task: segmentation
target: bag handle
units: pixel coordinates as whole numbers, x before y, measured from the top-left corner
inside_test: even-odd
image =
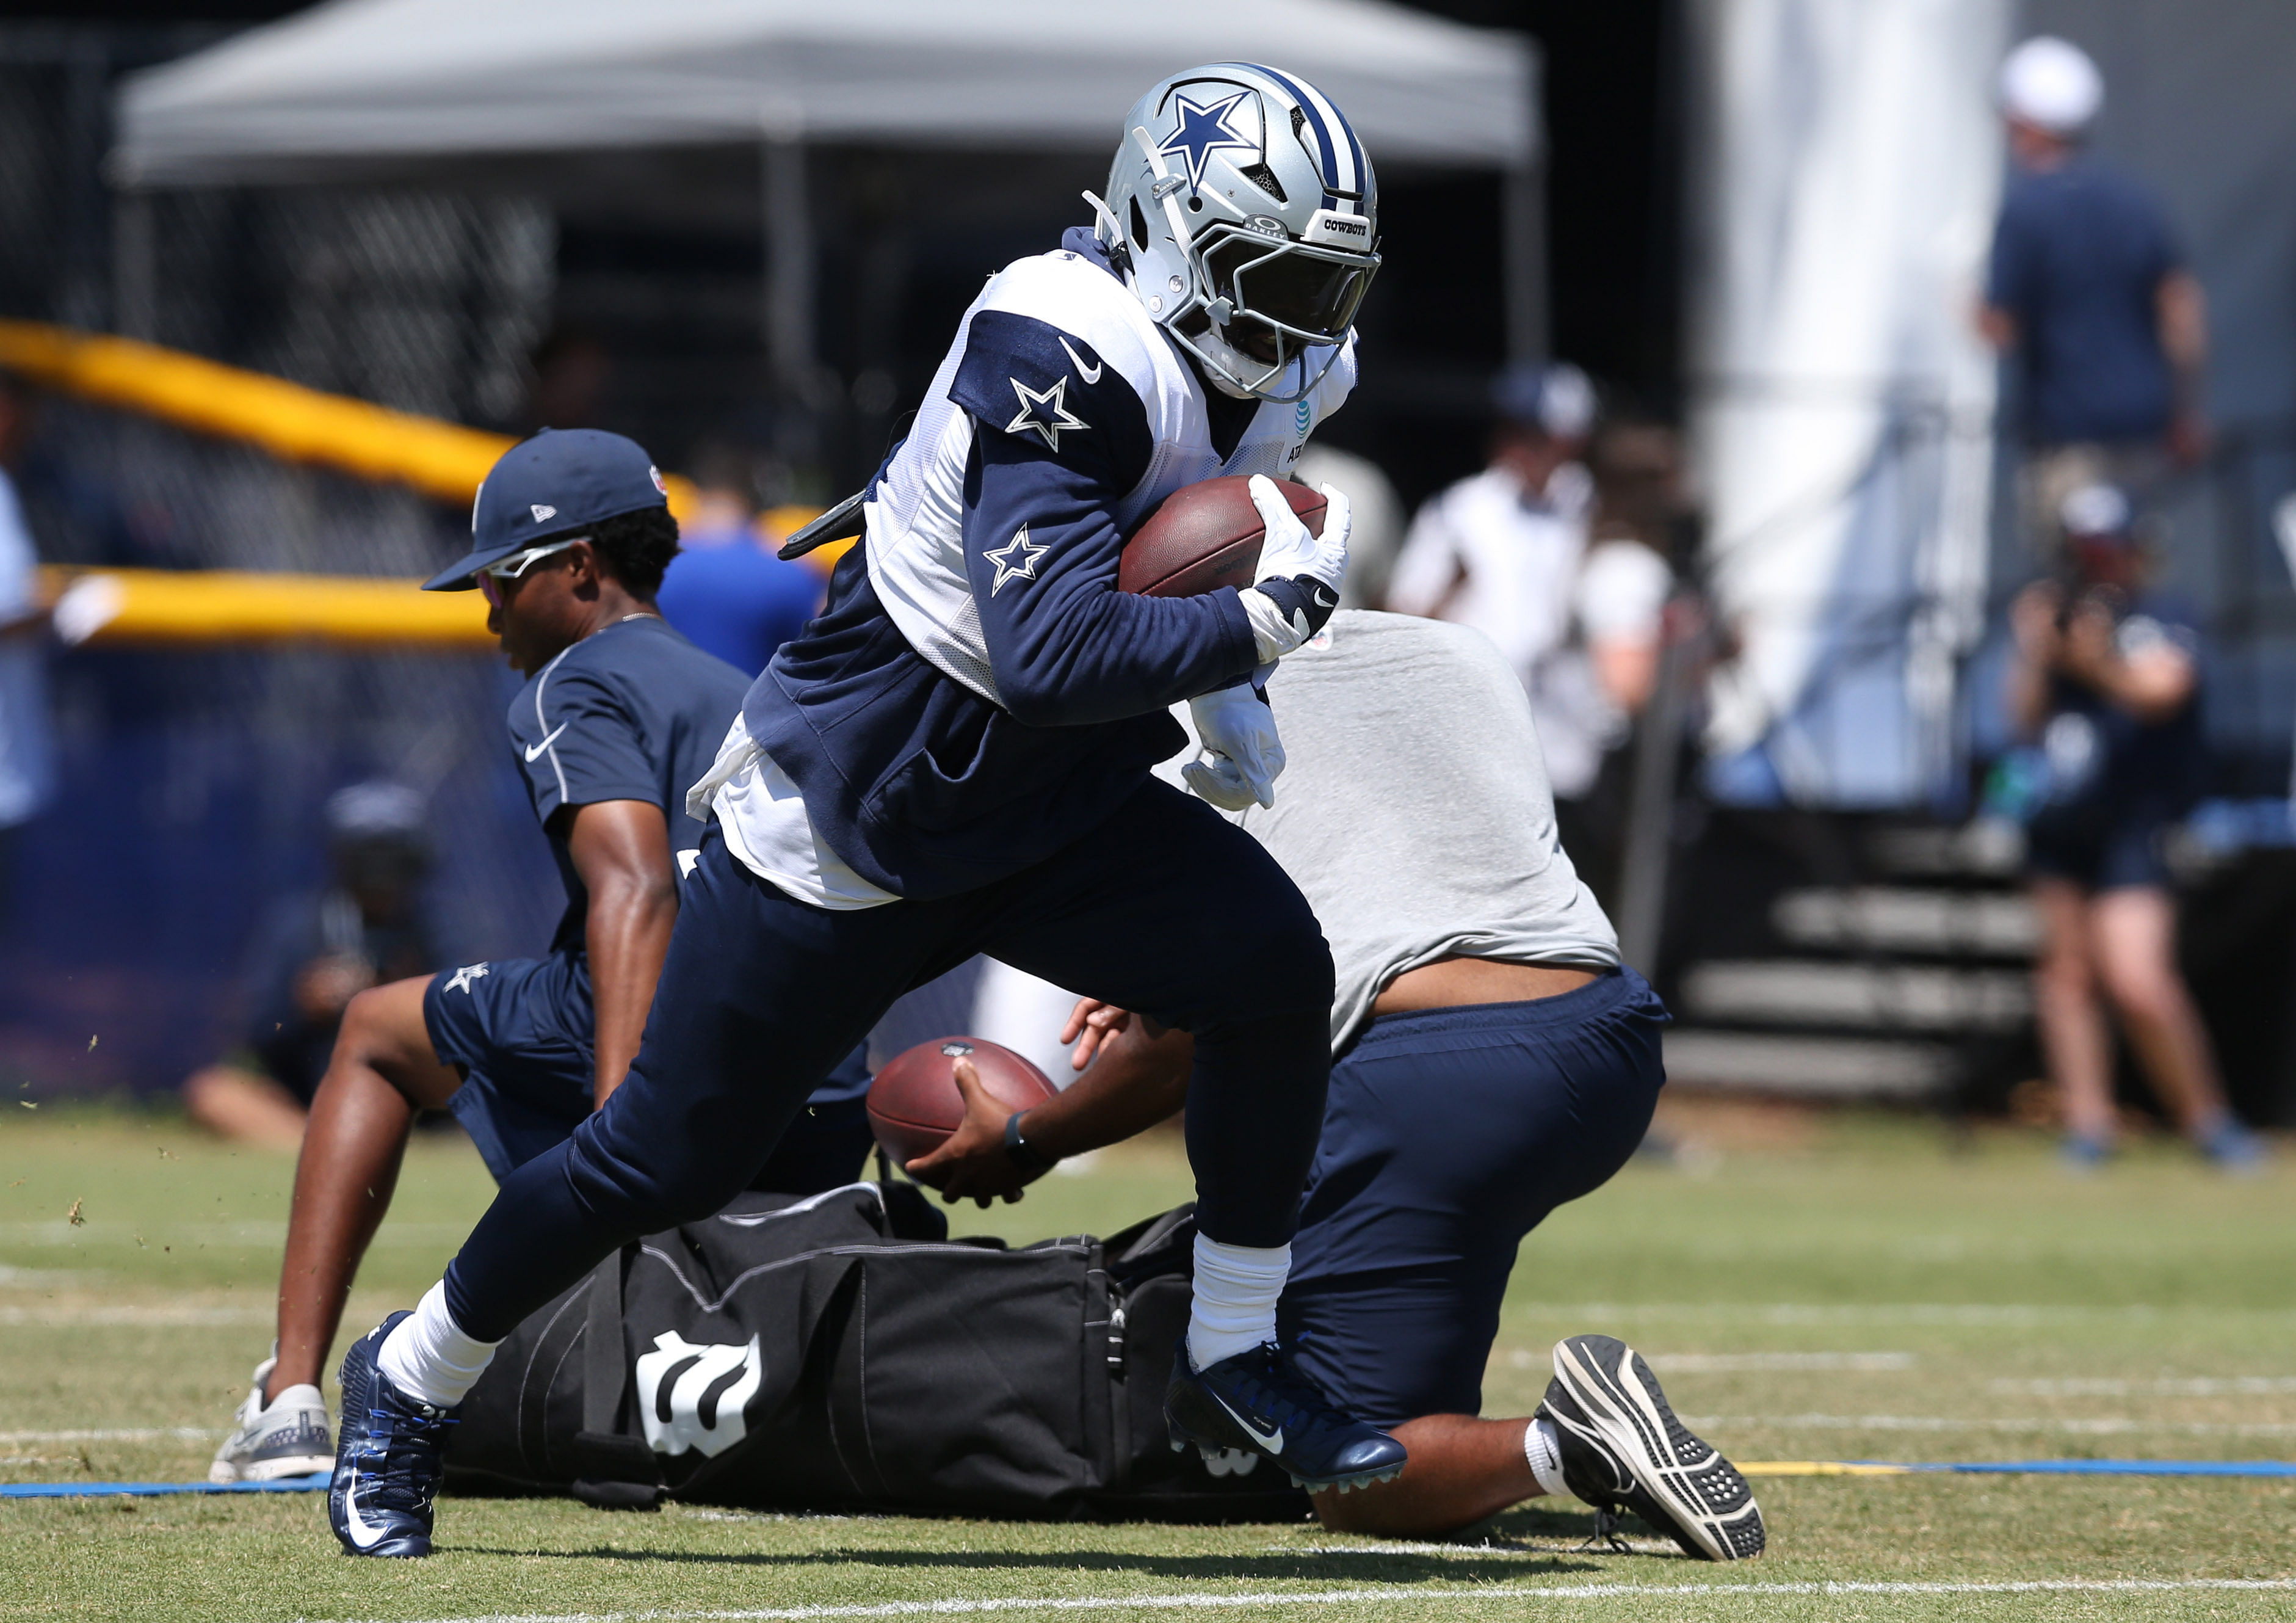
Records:
[[[622,1301],[625,1267],[635,1246],[620,1248],[603,1259],[589,1276],[585,1331],[582,1429],[574,1439],[574,1454],[581,1474],[570,1488],[575,1497],[601,1509],[658,1509],[667,1493],[657,1457],[643,1438],[629,1435],[622,1429],[628,1362],[625,1345]]]

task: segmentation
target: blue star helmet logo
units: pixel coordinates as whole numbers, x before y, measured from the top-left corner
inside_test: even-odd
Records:
[[[1260,150],[1258,141],[1247,137],[1230,122],[1230,115],[1253,94],[1243,90],[1209,105],[1199,104],[1185,94],[1176,95],[1174,108],[1177,120],[1175,129],[1158,150],[1161,156],[1181,156],[1191,185],[1201,187],[1205,166],[1210,152],[1219,150],[1238,150],[1258,154]]]

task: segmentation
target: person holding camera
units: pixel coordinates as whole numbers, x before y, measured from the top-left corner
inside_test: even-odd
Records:
[[[2206,770],[2196,633],[2145,587],[2146,562],[2124,494],[2110,485],[2076,488],[2061,505],[2065,564],[2058,575],[2024,588],[2012,607],[2015,652],[2006,690],[2013,722],[2039,756],[2039,780],[2027,825],[2027,873],[2044,939],[2036,971],[2036,1007],[2046,1065],[2064,1111],[2066,1163],[2080,1169],[2099,1165],[2113,1150],[2112,1051],[2103,1004],[2108,999],[2153,1089],[2180,1128],[2210,1158],[2228,1169],[2253,1165],[2261,1148],[2228,1111],[2206,1031],[2174,960],[2176,916],[2161,840],[2202,792]]]

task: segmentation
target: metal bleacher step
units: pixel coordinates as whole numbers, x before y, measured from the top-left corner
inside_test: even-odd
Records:
[[[1962,890],[1898,886],[1864,886],[1841,889],[1815,888],[1786,891],[1773,904],[1772,923],[1780,937],[1792,947],[1835,952],[1908,954],[1950,958],[2030,960],[2038,947],[2038,922],[2025,897],[2005,890]]]
[[[1832,1101],[1860,1100],[1914,1103],[1931,1100],[1949,1088],[1959,1077],[1959,1061],[1945,1045],[1898,1039],[1789,1035],[1676,1026],[1664,1037],[1664,1059],[1670,1085],[1780,1097]]]
[[[1690,1020],[1723,1024],[1950,1033],[2013,1030],[2030,1021],[2033,1003],[2028,975],[2016,969],[1779,959],[1705,961],[1685,973],[1677,1001]]]

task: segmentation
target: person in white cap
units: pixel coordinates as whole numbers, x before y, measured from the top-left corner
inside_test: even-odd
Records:
[[[2024,500],[2030,537],[2039,554],[2052,553],[2061,537],[2055,521],[2066,496],[2082,486],[2106,483],[2128,490],[2140,503],[2171,465],[2196,462],[2207,449],[2201,389],[2208,340],[2204,301],[2159,204],[2131,179],[2085,150],[2086,135],[2103,104],[2105,85],[2092,59],[2067,40],[2041,36],[2020,45],[2003,63],[1998,91],[2013,165],[1996,227],[1981,320],[1986,336],[2014,363],[2026,456]]]
[[[1585,460],[1597,427],[1596,394],[1584,372],[1569,363],[1521,364],[1501,374],[1492,391],[1499,419],[1487,469],[1439,492],[1416,514],[1388,586],[1388,609],[1467,625],[1488,636],[1515,669],[1529,693],[1566,848],[1592,855],[1607,848],[1595,793],[1606,756],[1620,745],[1656,680],[1661,614],[1672,584],[1671,570],[1654,550],[1630,539],[1595,537],[1598,488]],[[1587,872],[1599,896],[1608,889],[1607,858]]]

